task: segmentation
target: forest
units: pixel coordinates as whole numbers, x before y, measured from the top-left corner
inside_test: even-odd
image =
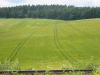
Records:
[[[83,19],[96,18],[100,18],[100,7],[76,7],[73,5],[67,5],[69,6],[65,5],[19,5],[21,6],[6,7],[0,7],[0,18],[41,18],[50,19],[65,20],[76,20]]]

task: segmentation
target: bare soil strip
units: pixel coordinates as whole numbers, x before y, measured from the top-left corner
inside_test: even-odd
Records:
[[[15,57],[17,55],[18,51],[21,49],[22,46],[25,44],[25,43],[33,34],[36,33],[40,28],[31,34],[24,41],[21,41],[18,45],[13,51],[10,56],[6,59],[9,60],[10,59],[11,62]],[[44,26],[43,26],[44,27]],[[10,58],[11,58],[11,59]]]
[[[3,22],[0,22],[0,26],[4,25],[3,24]]]
[[[17,22],[9,25],[9,27],[19,23],[20,21]]]

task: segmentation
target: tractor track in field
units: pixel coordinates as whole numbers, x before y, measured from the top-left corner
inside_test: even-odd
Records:
[[[90,48],[82,43],[82,47],[83,45],[87,50],[88,53],[91,53],[91,55],[96,54],[97,54],[98,58],[99,56],[99,52],[97,51],[98,50],[94,51]],[[78,32],[82,34],[86,36],[89,36],[78,29],[70,25],[69,24],[70,27],[78,31],[80,31]],[[71,45],[72,47],[82,52],[79,53],[83,53],[81,49],[74,47],[76,46]],[[61,28],[62,31],[68,33],[65,31]],[[95,43],[94,45],[96,46]],[[98,54],[96,53],[98,52]],[[93,38],[92,37],[92,39],[93,39]]]
[[[21,45],[23,41],[21,41],[18,45],[13,51],[9,57],[8,56],[7,60],[10,59],[13,54],[17,49],[20,45],[20,43]]]
[[[54,30],[54,41],[57,48],[59,50],[66,60],[67,60],[72,64],[74,63],[70,61],[69,61],[67,57],[65,55],[61,50],[62,50],[70,57],[72,58],[70,59],[72,59],[76,62],[78,61],[74,60],[69,54],[69,53],[64,50],[60,44],[58,39],[57,30],[57,25],[55,25]],[[58,42],[58,46],[57,44]]]
[[[12,26],[21,22],[21,21],[14,23],[9,25],[9,26],[2,30],[4,30],[4,31],[0,33],[1,34],[2,34],[8,30],[5,31],[5,29],[6,29]]]
[[[84,33],[78,29],[70,25],[69,24],[70,27],[76,30],[80,33],[86,36],[86,37],[90,38],[89,37],[93,40],[91,41],[94,41],[92,37],[90,36],[88,37],[88,35]],[[87,49],[90,49],[86,51],[89,51],[87,52],[93,53],[93,51],[88,47],[84,45]],[[96,46],[95,43],[94,45]]]
[[[57,45],[56,37],[57,33],[56,35],[56,28],[55,30],[56,25],[54,28],[54,41],[57,48],[62,54],[66,60],[68,60],[61,50],[59,48]]]
[[[82,31],[81,31],[78,29],[70,25],[69,24],[70,27],[76,30],[80,33],[86,36],[87,37],[92,39],[93,42],[94,40],[94,38],[90,36],[89,36]]]
[[[12,61],[17,54],[20,49],[24,44],[35,32],[34,31],[31,35],[18,45],[17,50],[15,54],[10,61]]]
[[[84,44],[84,47],[90,50],[92,51],[89,51],[87,49],[87,52],[93,53],[92,50],[86,46]],[[77,48],[74,46],[70,44],[73,48],[77,49],[82,52],[82,50]],[[62,28],[60,29],[64,32],[67,32],[62,29]],[[73,28],[72,26],[69,27]],[[75,29],[76,28],[74,28],[74,29]],[[77,30],[78,32],[78,29]],[[80,33],[80,32],[79,31],[79,33]]]
[[[72,47],[78,49],[76,47],[70,44],[69,43],[70,47],[71,45]],[[65,32],[68,33],[62,29],[62,26],[61,28],[62,32]],[[82,51],[80,53],[83,51],[79,49],[78,50]]]
[[[40,28],[28,36],[25,40],[20,42],[16,48],[15,48],[11,54],[7,59],[7,60],[11,59],[9,60],[12,61],[14,59],[18,52],[27,40],[35,33],[40,29],[42,28]],[[42,27],[44,27],[43,25]]]
[[[31,33],[33,34],[29,34],[31,35],[25,39],[25,40],[20,42],[16,48],[15,48],[11,54],[8,59],[9,61],[9,58],[11,62],[17,54],[20,49],[24,44],[35,32]],[[14,54],[14,55],[13,56],[13,54]],[[10,58],[11,58],[12,59],[10,59]]]

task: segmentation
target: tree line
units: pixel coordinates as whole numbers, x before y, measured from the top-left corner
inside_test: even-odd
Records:
[[[0,18],[39,18],[52,19],[67,20],[76,20],[81,19],[96,18],[100,18],[100,7],[76,7],[72,5],[66,6],[68,5],[30,5],[32,6],[28,5],[21,5],[23,6],[8,7],[4,7],[0,8]]]

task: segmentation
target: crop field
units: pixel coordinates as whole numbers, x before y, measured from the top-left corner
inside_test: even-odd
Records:
[[[12,61],[12,62],[16,60],[17,57],[19,62],[19,63],[22,68],[25,69],[28,67],[32,67],[34,69],[42,69],[40,70],[47,69],[60,69],[62,65],[63,66],[73,67],[73,66],[81,69],[82,68],[86,67],[91,62],[92,64],[99,65],[100,61],[100,20],[99,18],[95,19],[87,19],[81,20],[67,21],[59,20],[41,19],[32,19],[26,18],[28,19],[0,19],[0,61],[4,61],[6,59]]]

